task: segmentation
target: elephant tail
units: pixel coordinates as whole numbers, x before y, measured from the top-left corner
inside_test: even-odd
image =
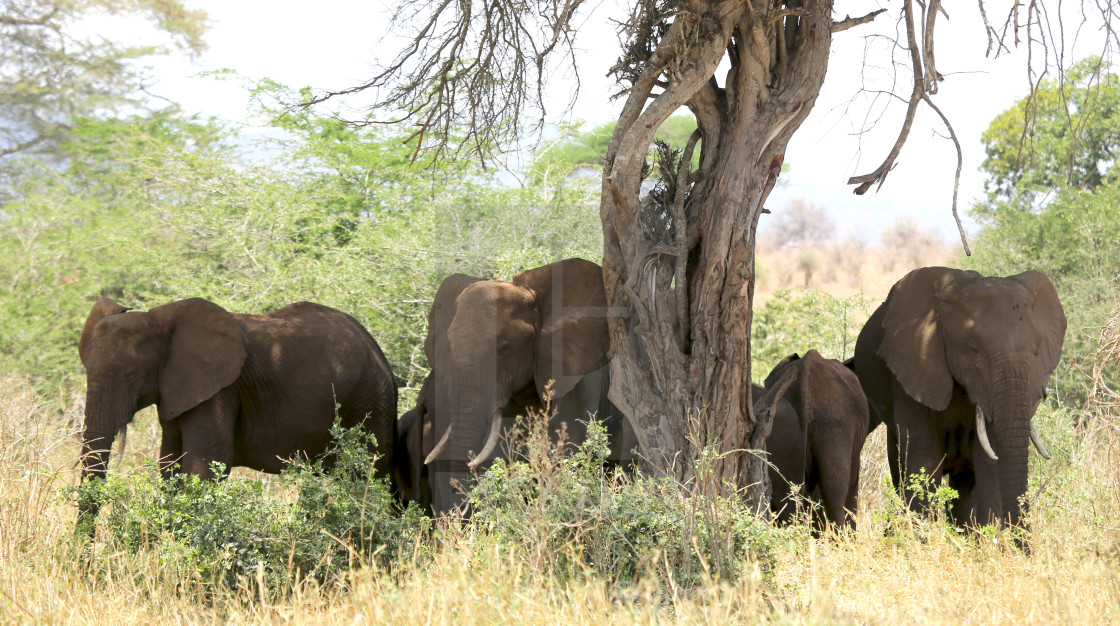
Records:
[[[778,403],[787,392],[791,386],[799,378],[799,368],[793,367],[788,367],[778,380],[770,387],[766,391],[759,399],[755,401],[753,408],[756,415],[763,413],[767,413],[772,416],[776,415]],[[804,431],[804,423],[802,423],[802,428]]]

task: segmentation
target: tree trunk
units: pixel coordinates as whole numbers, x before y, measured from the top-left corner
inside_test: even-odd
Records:
[[[747,450],[762,450],[771,424],[755,419],[750,402],[750,346],[756,225],[780,171],[787,142],[811,110],[825,75],[831,34],[831,2],[807,0],[803,4],[714,2],[702,12],[680,11],[633,85],[607,152],[602,185],[601,214],[605,243],[604,268],[608,305],[629,315],[611,319],[612,369],[610,398],[630,419],[650,468],[688,482],[697,477],[697,447],[715,446],[722,455],[708,473],[719,488],[728,483],[744,488],[748,501],[765,511],[769,488],[765,462]],[[665,228],[659,237],[639,199],[643,163],[655,130],[678,107],[687,105],[697,118],[701,142],[700,169],[680,180],[676,203],[660,218]],[[732,64],[722,87],[713,76],[725,53]],[[687,175],[687,149],[682,168]]]

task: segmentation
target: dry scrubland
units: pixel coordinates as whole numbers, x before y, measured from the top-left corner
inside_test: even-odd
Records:
[[[1034,455],[1031,470],[1033,555],[1025,556],[1000,535],[962,536],[940,524],[910,519],[890,501],[882,429],[870,438],[864,452],[859,530],[813,540],[802,528],[777,533],[771,571],[762,573],[749,554],[741,555],[744,574],[730,583],[708,577],[699,587],[685,590],[651,572],[627,586],[613,587],[591,571],[569,570],[564,576],[542,574],[541,564],[557,557],[543,550],[515,549],[469,527],[440,534],[403,558],[404,566],[355,568],[340,585],[300,585],[280,597],[259,591],[259,581],[243,579],[240,593],[206,582],[152,550],[128,550],[102,540],[87,548],[72,538],[75,510],[59,490],[76,482],[74,424],[81,420],[76,398],[41,399],[23,378],[7,377],[0,382],[0,621],[33,623],[123,621],[129,623],[253,622],[342,623],[529,623],[719,623],[733,620],[790,623],[1102,623],[1120,621],[1120,417],[1112,411],[1075,432],[1076,411],[1047,410],[1036,418],[1056,457],[1047,464]],[[122,471],[144,472],[138,463],[155,452],[159,437],[154,415],[145,410],[132,429]],[[255,473],[238,471],[232,480],[255,480]]]
[[[868,230],[863,238],[844,233],[822,207],[797,200],[776,209],[760,223],[757,256],[759,279],[756,288],[755,305],[763,304],[781,287],[810,287],[820,289],[836,297],[844,298],[862,293],[880,302],[898,279],[914,268],[950,263],[954,255],[960,253],[960,242],[946,240],[912,216],[895,217],[882,225],[881,233]]]

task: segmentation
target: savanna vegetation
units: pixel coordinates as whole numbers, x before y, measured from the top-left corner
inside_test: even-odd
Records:
[[[561,460],[547,442],[539,416],[524,423],[530,442],[524,458],[491,467],[472,496],[476,516],[466,525],[434,523],[414,508],[400,511],[384,483],[367,480],[372,463],[357,432],[336,432],[340,463],[326,472],[307,459],[277,477],[236,470],[227,482],[162,483],[153,463],[160,431],[153,411],[142,412],[98,496],[105,505],[94,542],[74,534],[78,441],[85,385],[76,344],[90,303],[103,294],[141,310],[182,297],[203,296],[233,311],[262,312],[305,298],[347,311],[363,322],[382,345],[405,389],[414,389],[427,371],[421,345],[433,289],[451,271],[498,277],[568,256],[602,258],[598,185],[568,174],[590,160],[582,153],[544,152],[523,172],[495,173],[458,160],[412,162],[415,152],[390,131],[348,126],[326,111],[282,107],[300,94],[264,80],[247,95],[275,131],[268,139],[169,107],[100,106],[59,110],[59,124],[34,130],[14,120],[9,137],[43,138],[0,159],[5,180],[0,215],[0,620],[26,623],[122,620],[135,623],[225,621],[501,622],[646,623],[656,621],[1102,623],[1120,619],[1120,411],[1117,407],[1120,346],[1120,214],[1110,156],[1094,160],[1100,176],[1065,176],[1045,163],[1067,163],[1071,139],[1055,130],[1028,152],[1004,149],[1020,130],[998,118],[986,136],[993,195],[972,209],[981,222],[972,257],[945,261],[991,273],[1044,270],[1058,287],[1070,320],[1064,357],[1036,421],[1055,459],[1031,458],[1031,553],[1018,549],[1008,531],[960,532],[940,517],[913,517],[890,488],[881,428],[864,447],[858,529],[815,538],[805,525],[773,528],[718,479],[719,448],[694,445],[691,480],[611,474],[603,469],[604,440],[594,434],[575,456]],[[864,320],[883,294],[780,288],[754,313],[752,376],[757,381],[787,353],[815,348],[830,357],[847,357]],[[1107,115],[1080,122],[1101,132],[1075,135],[1114,155]],[[920,229],[903,225],[885,234],[880,245],[909,246]],[[192,16],[173,11],[157,22],[178,38]],[[828,254],[827,238],[807,237],[802,248]],[[1102,102],[1118,99],[1112,76],[1103,82]],[[953,492],[935,486],[925,496],[944,503]],[[66,3],[66,10],[98,9],[99,3]],[[1068,83],[1042,89],[1078,89],[1076,71]],[[889,271],[904,272],[909,262],[903,255]],[[569,145],[598,145],[577,133]]]

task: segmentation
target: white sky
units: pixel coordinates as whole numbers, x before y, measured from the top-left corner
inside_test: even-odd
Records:
[[[874,240],[883,225],[897,215],[912,214],[949,238],[957,236],[950,210],[956,153],[931,110],[921,111],[895,168],[880,191],[860,197],[852,195],[846,179],[877,167],[896,137],[905,103],[895,102],[873,132],[860,138],[856,133],[869,109],[869,98],[851,100],[860,89],[865,45],[881,52],[886,44],[874,33],[895,34],[897,9],[893,6],[874,23],[835,34],[825,86],[811,114],[789,145],[785,161],[793,166],[767,204],[776,214],[793,199],[802,198],[828,208],[841,228]],[[192,65],[181,59],[162,59],[153,64],[154,92],[181,103],[189,111],[244,121],[247,98],[238,82],[196,77],[200,73],[229,67],[249,79],[271,78],[293,87],[346,88],[368,78],[379,54],[387,61],[395,51],[389,44],[377,47],[390,22],[385,1],[361,2],[350,0],[319,0],[312,4],[290,0],[263,2],[219,0],[187,0],[188,7],[206,9],[212,21],[208,51]],[[962,217],[971,201],[981,197],[983,180],[978,169],[984,157],[979,135],[995,116],[1028,92],[1025,57],[1021,50],[993,62],[984,58],[986,42],[976,2],[950,8],[950,19],[938,21],[937,67],[946,78],[934,100],[954,125],[964,153],[960,204]],[[618,12],[616,0],[599,0],[576,41],[585,50],[580,67],[582,91],[570,118],[598,124],[615,118],[622,101],[607,101],[613,84],[604,75],[618,55],[617,39],[604,15]],[[846,0],[837,3],[835,18],[865,13],[877,7],[875,0]],[[883,88],[886,73],[882,55],[871,54],[866,74],[872,87]],[[564,102],[572,88],[571,74],[557,73],[549,87]],[[989,6],[990,19],[1000,22],[1002,15]],[[908,93],[906,74],[899,92]]]

